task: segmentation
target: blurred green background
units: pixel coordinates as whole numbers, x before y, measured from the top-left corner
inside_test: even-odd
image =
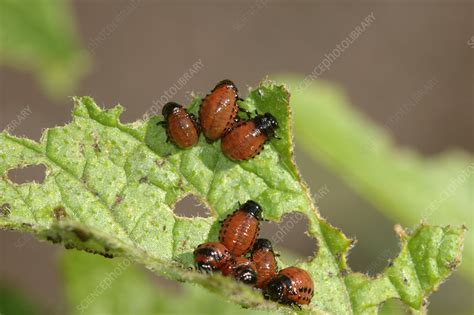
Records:
[[[222,1],[212,0],[200,2],[140,0],[120,1],[0,0],[0,128],[38,140],[42,129],[69,122],[73,95],[92,95],[99,104],[110,106],[120,103],[127,108],[123,118],[128,122],[139,119],[166,95],[175,102],[188,103],[193,92],[203,95],[224,77],[234,80],[245,97],[248,86],[255,86],[266,76],[287,84],[292,92],[291,102],[295,117],[296,161],[316,200],[322,215],[358,242],[348,258],[352,269],[375,275],[399,252],[393,226],[397,222],[410,228],[425,219],[428,223],[473,225],[474,167],[474,106],[473,83],[474,53],[468,42],[473,33],[474,5],[472,1],[424,1],[415,3],[392,1]],[[17,233],[0,231],[0,313],[5,314],[80,314],[83,303],[90,300],[82,314],[246,314],[251,312],[229,304],[198,287],[170,282],[135,266],[124,268],[106,287],[103,281],[124,263],[60,248]],[[430,314],[473,314],[474,246],[472,233],[468,231],[462,267],[430,298]],[[312,256],[317,244],[304,234],[307,222],[299,222],[276,247],[288,261]],[[318,78],[303,86],[304,79],[372,12],[376,20],[331,63]],[[178,203],[176,213],[188,216],[208,214],[191,197]],[[8,174],[15,181],[41,180],[45,170],[38,168]],[[403,308],[396,301],[383,306],[384,314],[404,314]],[[183,86],[178,84],[197,62],[203,64]],[[266,223],[261,234],[269,236],[278,229],[278,224]]]

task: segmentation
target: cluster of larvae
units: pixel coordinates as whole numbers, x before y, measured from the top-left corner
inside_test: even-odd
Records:
[[[250,200],[231,213],[221,223],[218,242],[210,242],[199,245],[194,252],[194,260],[197,269],[202,272],[212,273],[220,271],[225,276],[230,276],[237,280],[262,290],[263,296],[268,299],[284,304],[299,306],[303,304],[309,304],[314,293],[314,286],[310,275],[303,269],[296,267],[288,267],[278,271],[277,263],[271,242],[264,238],[257,239],[260,222],[262,218],[262,207],[254,201]]]
[[[198,142],[201,131],[209,143],[221,139],[221,149],[224,155],[230,159],[236,161],[251,159],[260,153],[266,142],[275,137],[275,130],[278,129],[278,124],[274,116],[269,113],[257,114],[252,118],[249,112],[243,111],[249,116],[247,120],[238,119],[238,112],[243,110],[236,104],[239,99],[237,88],[231,80],[223,80],[217,84],[213,90],[201,102],[198,119],[179,104],[172,102],[167,103],[162,110],[164,120],[158,123],[166,128],[168,139],[182,149],[190,148]]]

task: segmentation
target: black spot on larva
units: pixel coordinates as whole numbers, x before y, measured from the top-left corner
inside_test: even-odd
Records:
[[[342,269],[341,272],[341,276],[345,277],[346,276],[349,274],[349,270],[347,269]]]
[[[9,215],[10,215],[11,211],[11,208],[10,204],[6,203],[0,206],[0,216],[5,216],[5,217]]]
[[[167,227],[165,224],[162,229],[164,233],[166,231]]]
[[[86,231],[79,228],[73,228],[72,232],[83,242],[85,242],[91,238],[91,237],[90,233]]]
[[[148,182],[148,178],[149,177],[145,176],[139,179],[139,183],[147,183]]]
[[[59,206],[53,209],[53,215],[56,220],[62,220],[66,218],[67,216],[67,214],[65,208],[63,206]]]
[[[28,229],[32,228],[32,224],[28,223],[23,223],[21,224],[22,228]]]

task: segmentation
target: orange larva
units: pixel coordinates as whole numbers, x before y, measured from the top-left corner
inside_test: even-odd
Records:
[[[261,288],[265,287],[267,282],[273,277],[277,274],[277,264],[273,250],[271,242],[267,239],[257,239],[253,247],[251,255],[251,261],[255,263],[256,268],[257,272],[257,278],[256,287]]]
[[[223,220],[219,233],[219,241],[235,256],[241,256],[248,252],[252,247],[259,231],[259,226],[261,218],[262,209],[259,204],[254,201],[249,200],[232,213]]]
[[[177,103],[169,102],[163,107],[162,112],[164,117],[164,121],[157,123],[163,125],[166,129],[168,138],[179,147],[183,149],[188,148],[194,145],[198,142],[200,130],[198,125],[193,115],[188,113],[187,110]]]
[[[234,257],[227,261],[221,269],[223,276],[231,276],[238,281],[248,284],[252,285],[256,283],[257,279],[257,272],[256,268],[255,263],[244,257]]]
[[[219,270],[231,259],[231,255],[227,248],[222,244],[218,242],[210,242],[199,245],[194,252],[194,257],[195,265],[198,270],[202,272],[213,272]]]
[[[303,269],[296,267],[290,267],[283,269],[274,277],[269,281],[264,289],[264,297],[284,304],[297,305],[309,304],[314,294],[314,284],[309,274]]]
[[[269,112],[263,115],[258,115],[252,119],[238,123],[227,133],[223,136],[221,144],[221,150],[229,159],[238,161],[252,158],[259,154],[268,140],[275,136],[275,131],[278,127],[278,124],[276,120]]]
[[[199,113],[199,119],[202,129],[204,135],[209,142],[217,140],[229,130],[230,130],[235,122],[239,109],[237,104],[238,96],[238,92],[234,83],[229,80],[223,80],[217,84],[210,94],[206,95],[202,102]]]

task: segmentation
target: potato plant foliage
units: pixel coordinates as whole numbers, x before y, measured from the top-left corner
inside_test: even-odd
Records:
[[[189,150],[180,150],[166,142],[165,130],[156,124],[163,117],[156,117],[130,124],[120,123],[121,105],[105,110],[98,107],[90,97],[74,97],[73,119],[70,124],[45,130],[40,142],[0,133],[0,227],[34,234],[39,238],[62,244],[67,248],[75,248],[111,257],[123,256],[171,279],[197,283],[245,307],[289,312],[294,310],[264,300],[259,292],[218,275],[209,277],[191,270],[193,249],[203,241],[217,239],[218,221],[234,210],[238,203],[252,198],[262,205],[265,219],[277,221],[290,212],[300,212],[309,218],[308,233],[317,240],[318,248],[312,260],[298,264],[311,274],[315,284],[315,294],[311,304],[301,311],[309,313],[353,314],[376,314],[380,305],[389,299],[397,298],[413,309],[423,310],[426,298],[460,264],[464,233],[463,227],[421,225],[410,233],[398,228],[401,245],[400,254],[375,278],[351,271],[346,262],[346,257],[353,242],[319,216],[308,189],[302,180],[292,158],[293,151],[289,94],[284,87],[265,80],[240,105],[246,109],[272,113],[281,124],[277,134],[282,140],[273,140],[257,158],[239,163],[232,162],[222,155],[219,141],[209,145],[202,136],[198,145]],[[188,194],[192,194],[210,209],[211,217],[181,218],[173,212],[174,204]],[[7,176],[10,169],[39,164],[47,166],[44,183],[15,184]],[[197,98],[191,105],[190,112],[197,112],[200,103]]]

